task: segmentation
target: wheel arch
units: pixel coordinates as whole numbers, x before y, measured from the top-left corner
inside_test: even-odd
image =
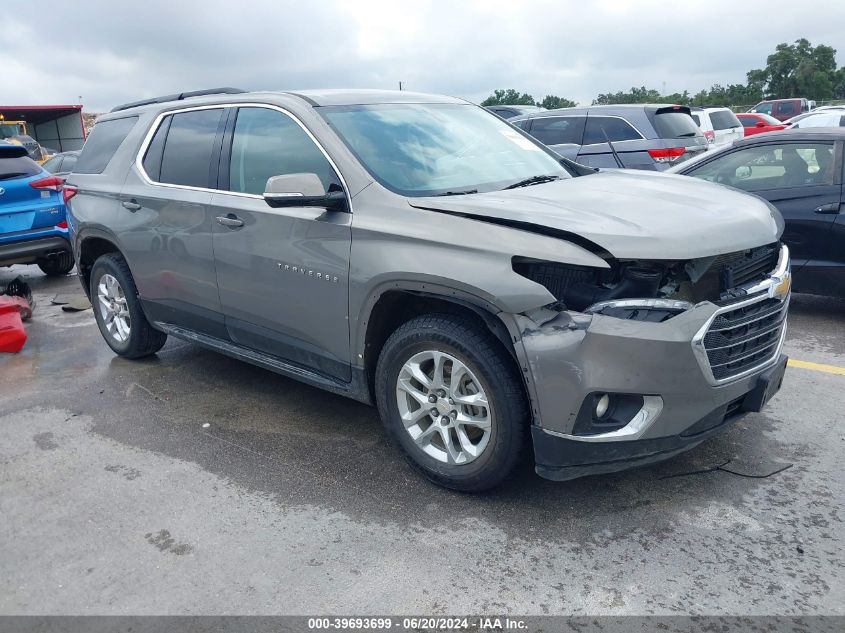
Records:
[[[392,332],[402,324],[420,315],[434,313],[452,314],[469,318],[485,328],[496,338],[512,358],[517,367],[521,366],[514,345],[515,341],[504,322],[499,316],[501,311],[497,306],[478,296],[434,283],[393,281],[382,285],[370,294],[359,319],[353,344],[353,364],[363,367],[370,393],[373,393],[376,367],[381,350]]]
[[[90,298],[90,277],[93,266],[97,259],[103,255],[110,253],[116,253],[125,258],[125,256],[119,247],[114,236],[106,232],[90,230],[79,235],[77,239],[77,263],[78,273],[86,295]]]

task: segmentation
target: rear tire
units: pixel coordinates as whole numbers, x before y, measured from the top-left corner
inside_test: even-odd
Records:
[[[116,354],[122,357],[132,359],[148,356],[160,350],[167,340],[167,335],[151,326],[144,315],[133,278],[125,259],[119,254],[111,253],[99,257],[93,265],[90,280],[90,296],[97,324],[104,339]]]
[[[433,482],[441,486],[463,492],[480,492],[497,486],[510,474],[524,453],[529,414],[521,378],[513,360],[497,339],[484,327],[467,318],[446,314],[433,314],[415,318],[399,327],[387,340],[379,356],[375,381],[377,405],[388,437],[401,450],[412,466]]]
[[[48,276],[63,276],[70,272],[74,266],[74,260],[71,252],[63,252],[51,257],[38,260],[37,264],[44,274]]]

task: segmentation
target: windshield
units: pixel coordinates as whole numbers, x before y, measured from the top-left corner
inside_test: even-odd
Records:
[[[0,124],[0,138],[7,138],[18,135],[22,132],[18,124]]]
[[[560,158],[484,109],[468,104],[380,104],[322,107],[317,109],[373,177],[388,189],[405,196],[451,195],[497,190],[535,176],[552,176],[567,178],[569,174],[560,163]]]

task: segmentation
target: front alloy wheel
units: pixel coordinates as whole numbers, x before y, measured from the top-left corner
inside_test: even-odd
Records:
[[[396,393],[398,409],[406,431],[421,450],[438,461],[449,464],[467,464],[481,455],[487,446],[491,435],[492,417],[486,394],[480,382],[465,364],[450,354],[433,350],[427,350],[416,354],[404,364],[397,380]]]
[[[529,412],[518,367],[502,342],[495,337],[481,320],[462,315],[432,313],[413,318],[400,326],[388,337],[381,350],[375,372],[375,397],[388,438],[402,451],[412,466],[438,485],[465,492],[477,492],[495,487],[512,472],[523,452],[529,420]]]

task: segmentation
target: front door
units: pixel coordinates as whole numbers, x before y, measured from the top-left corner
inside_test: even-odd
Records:
[[[212,199],[214,256],[220,300],[229,336],[236,343],[344,381],[350,381],[348,302],[349,258],[352,214],[317,208],[271,208],[262,197],[268,177],[297,173],[317,173],[326,188],[341,187],[341,180],[318,145],[299,122],[281,110],[269,107],[240,107],[231,119],[224,138],[218,189]]]

